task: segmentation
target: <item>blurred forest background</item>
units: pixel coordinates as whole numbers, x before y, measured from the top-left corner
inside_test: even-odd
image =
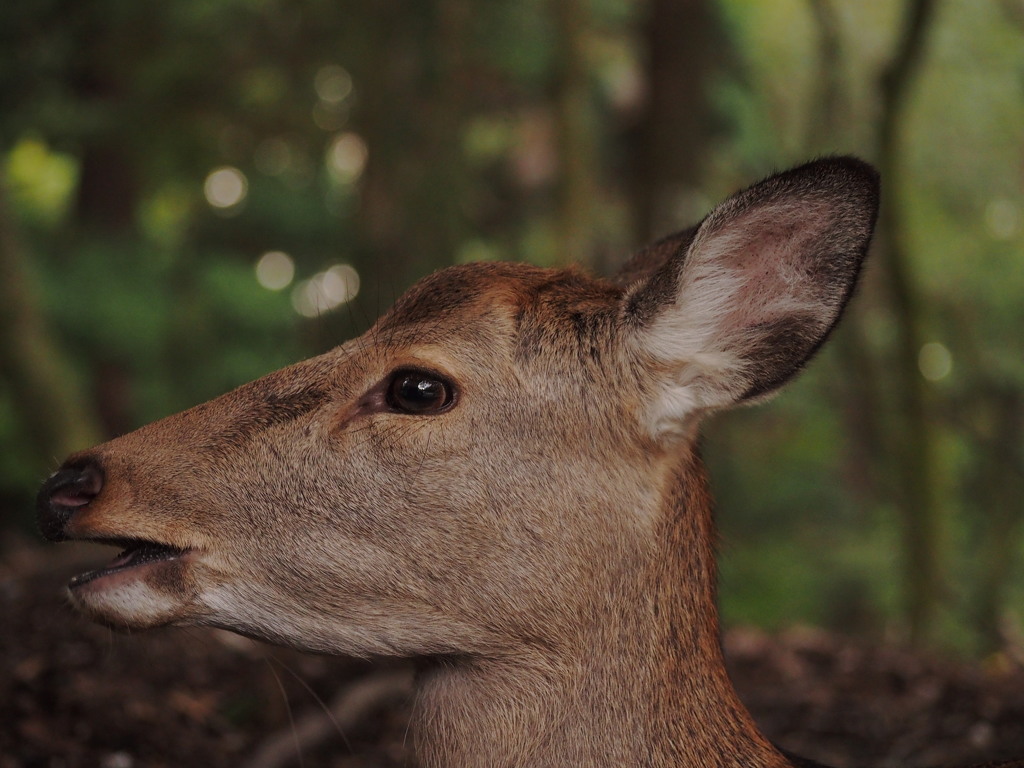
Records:
[[[359,333],[417,278],[451,263],[504,258],[609,271],[645,241],[698,221],[716,201],[773,170],[825,153],[857,153],[883,171],[884,211],[870,267],[850,315],[817,364],[771,405],[718,418],[705,430],[723,530],[723,599],[727,621],[776,628],[800,622],[982,654],[1024,653],[1024,4],[1021,0],[642,0],[378,0],[368,3],[315,0],[35,0],[0,4],[0,522],[12,537],[31,535],[34,489],[64,454],[191,405]]]

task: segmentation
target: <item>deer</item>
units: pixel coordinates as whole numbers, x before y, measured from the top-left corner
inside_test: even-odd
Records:
[[[694,227],[664,238],[634,255],[612,279],[589,276],[585,271],[496,262],[450,266],[415,283],[364,335],[207,402],[71,456],[43,485],[37,499],[38,524],[46,539],[102,542],[123,550],[104,567],[73,577],[67,587],[71,603],[93,620],[129,631],[172,625],[208,626],[311,652],[366,657],[407,657],[417,660],[412,726],[415,754],[423,767],[604,766],[790,768],[814,764],[777,749],[756,725],[729,681],[722,654],[717,604],[715,529],[707,471],[699,455],[698,428],[714,412],[767,399],[802,368],[827,339],[854,291],[875,225],[879,202],[879,177],[871,166],[853,157],[828,157],[773,175],[726,199]]]

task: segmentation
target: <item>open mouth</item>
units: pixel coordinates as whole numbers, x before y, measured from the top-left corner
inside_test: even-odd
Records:
[[[116,545],[123,548],[122,552],[103,568],[87,572],[73,577],[67,585],[71,588],[79,587],[98,578],[153,563],[176,560],[186,554],[189,550],[149,541],[128,539],[124,540],[105,540],[98,540],[97,543]]]

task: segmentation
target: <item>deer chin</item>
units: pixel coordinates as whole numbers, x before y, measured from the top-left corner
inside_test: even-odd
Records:
[[[123,551],[104,567],[75,576],[69,582],[68,591],[71,602],[94,619],[115,628],[142,629],[177,623],[188,623],[193,609],[194,586],[190,571],[195,551],[143,540],[119,540],[106,542],[123,546]]]

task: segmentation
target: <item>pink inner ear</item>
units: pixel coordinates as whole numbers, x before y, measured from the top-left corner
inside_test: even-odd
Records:
[[[797,316],[822,318],[826,312],[822,287],[815,282],[813,260],[821,235],[813,207],[794,216],[792,209],[774,210],[743,217],[729,228],[739,230],[740,234],[728,232],[729,250],[720,256],[720,264],[731,273],[736,281],[735,293],[728,299],[731,309],[723,315],[720,331],[727,336],[734,332],[765,324],[772,324],[787,317]]]

